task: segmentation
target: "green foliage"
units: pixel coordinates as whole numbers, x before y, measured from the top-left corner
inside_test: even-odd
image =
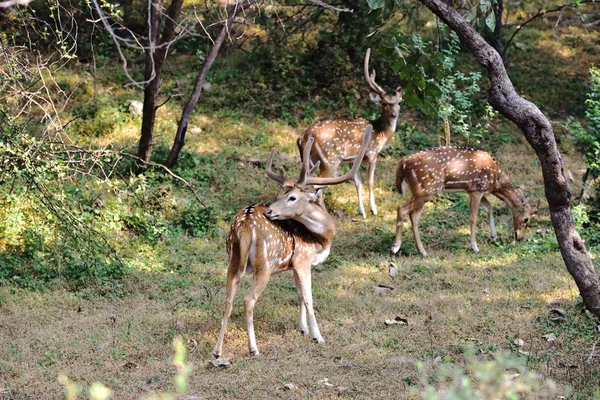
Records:
[[[187,234],[193,237],[214,237],[217,232],[216,225],[219,219],[219,216],[215,208],[209,207],[204,207],[192,206],[185,209],[181,214],[178,221],[179,226],[181,226]]]
[[[68,191],[62,180],[70,170],[58,154],[60,150],[51,143],[27,135],[22,128],[11,124],[4,114],[0,114],[0,119],[4,118],[0,134],[0,181],[10,178],[11,186],[0,187],[0,260],[0,282],[10,282],[22,287],[42,288],[53,280],[60,279],[76,287],[93,280],[106,281],[119,278],[124,274],[124,266],[101,231],[106,231],[107,221],[96,217],[86,209],[73,207],[72,202],[78,203],[81,199]]]
[[[574,208],[578,228],[582,230],[589,246],[600,246],[600,188],[597,181],[600,176],[600,69],[593,67],[590,70],[590,90],[587,96],[585,114],[587,121],[587,128],[578,123],[572,123],[569,126],[576,137],[578,146],[583,150],[587,163],[587,170],[585,176],[584,189],[584,193],[589,190],[589,185],[595,185],[595,196],[587,199],[585,204],[581,204]]]
[[[416,34],[408,36],[401,32],[395,35],[397,58],[392,67],[399,75],[402,86],[405,91],[404,102],[410,107],[415,108],[426,114],[437,116],[443,123],[449,123],[455,135],[459,135],[460,140],[467,143],[479,142],[484,136],[492,119],[496,114],[490,106],[486,104],[482,95],[480,85],[482,77],[480,72],[463,72],[457,68],[461,55],[459,40],[454,33],[448,34],[441,51],[434,49],[433,43],[424,41],[420,35]]]
[[[444,363],[434,370],[426,370],[423,363],[416,365],[421,377],[422,390],[413,389],[412,392],[419,395],[424,400],[458,399],[465,400],[492,399],[503,399],[516,400],[522,398],[551,399],[556,398],[558,391],[556,383],[550,379],[546,379],[538,374],[528,370],[522,361],[507,354],[496,352],[492,360],[486,360],[476,356],[471,353],[467,354],[467,368],[451,363]]]
[[[77,105],[71,112],[74,120],[69,127],[69,132],[83,136],[96,137],[103,135],[110,132],[117,127],[122,126],[133,120],[133,116],[128,111],[126,106],[115,103],[112,96],[101,96],[88,103]]]

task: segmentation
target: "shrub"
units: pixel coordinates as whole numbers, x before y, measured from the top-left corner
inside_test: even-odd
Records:
[[[577,139],[577,143],[584,153],[587,164],[587,169],[584,179],[584,193],[588,191],[590,185],[594,185],[595,196],[588,199],[581,199],[580,202],[586,200],[586,204],[580,204],[576,211],[578,216],[578,220],[589,245],[594,246],[600,246],[600,186],[598,186],[598,180],[600,177],[600,69],[593,67],[590,70],[591,81],[590,82],[590,91],[587,96],[585,113],[587,125],[585,128],[580,124],[572,124],[570,127]]]
[[[196,237],[211,237],[215,236],[217,232],[216,227],[218,220],[219,220],[217,211],[211,207],[204,207],[190,206],[183,211],[179,218],[178,225],[182,227],[189,236]]]

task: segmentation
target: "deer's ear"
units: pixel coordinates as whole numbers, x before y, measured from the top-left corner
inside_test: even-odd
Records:
[[[522,204],[525,205],[529,203],[530,203],[531,197],[530,199],[530,195],[529,193],[525,193],[523,197]]]
[[[373,92],[370,92],[369,95],[370,100],[377,104],[380,104],[382,100],[381,96],[377,93]]]
[[[316,188],[308,193],[308,194],[310,201],[317,201],[318,197],[323,194],[323,192],[326,187],[327,186],[324,186]]]

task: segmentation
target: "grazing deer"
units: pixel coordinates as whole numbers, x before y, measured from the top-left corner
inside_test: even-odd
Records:
[[[512,211],[515,238],[518,242],[523,239],[529,220],[536,214],[537,208],[530,207],[528,195],[524,195],[520,189],[512,185],[507,176],[502,172],[489,153],[481,150],[463,147],[440,147],[419,152],[403,158],[398,165],[396,175],[397,190],[404,195],[408,188],[412,195],[408,202],[398,208],[397,215],[395,241],[390,251],[395,254],[400,249],[402,238],[403,220],[405,216],[409,215],[417,247],[422,257],[427,255],[419,236],[419,219],[425,203],[430,200],[440,191],[465,191],[469,194],[470,206],[470,220],[471,246],[475,253],[479,251],[476,241],[476,223],[480,204],[488,210],[491,234],[492,238],[496,238],[496,232],[491,205],[485,196],[492,194],[506,203]]]
[[[227,324],[231,313],[233,300],[240,280],[245,272],[252,273],[253,281],[244,301],[250,355],[259,355],[254,333],[253,314],[255,303],[265,288],[272,273],[292,269],[300,301],[300,314],[298,330],[303,334],[308,334],[307,313],[313,338],[318,343],[324,343],[314,315],[311,284],[311,266],[321,264],[328,256],[335,231],[334,221],[327,211],[316,202],[318,194],[324,189],[323,185],[339,184],[352,178],[360,166],[360,161],[366,152],[372,130],[372,126],[367,126],[357,157],[350,171],[343,176],[322,178],[310,176],[318,167],[309,168],[312,138],[309,138],[304,150],[303,162],[298,180],[286,179],[283,169],[280,175],[271,172],[274,150],[270,154],[267,163],[266,172],[269,177],[282,185],[282,189],[275,202],[270,205],[251,205],[239,211],[233,220],[227,240],[227,249],[229,256],[229,263],[227,273],[226,298],[220,332],[213,354],[217,358],[221,356],[223,341]],[[307,187],[319,185],[315,190]]]
[[[375,91],[370,93],[370,99],[382,107],[382,114],[378,119],[371,121],[364,118],[322,120],[310,126],[297,141],[301,156],[308,142],[308,138],[314,138],[314,144],[310,154],[312,161],[320,161],[319,177],[331,177],[335,176],[340,164],[344,162],[353,162],[357,156],[366,126],[371,124],[374,131],[365,156],[368,166],[368,181],[370,210],[375,216],[377,212],[374,195],[374,174],[378,156],[384,146],[394,134],[403,93],[401,86],[397,88],[394,95],[388,95],[375,81],[375,69],[370,76],[368,72],[369,66],[370,48],[366,53],[364,64],[364,71],[365,77],[371,89]],[[362,184],[358,171],[353,178],[357,190],[359,211],[362,216],[366,218],[362,197]],[[318,202],[323,206],[323,200],[321,195]]]

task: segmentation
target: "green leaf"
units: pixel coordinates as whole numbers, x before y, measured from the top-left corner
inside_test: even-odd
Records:
[[[491,9],[491,0],[480,0],[480,7],[481,11],[485,14],[486,13]]]
[[[384,0],[367,0],[368,5],[371,9],[375,10],[383,7]]]
[[[474,21],[477,16],[477,6],[473,6],[469,11],[465,18],[467,22],[472,23],[470,22]]]
[[[496,25],[496,20],[494,12],[493,11],[489,13],[485,19],[485,22],[490,31],[494,32]]]

